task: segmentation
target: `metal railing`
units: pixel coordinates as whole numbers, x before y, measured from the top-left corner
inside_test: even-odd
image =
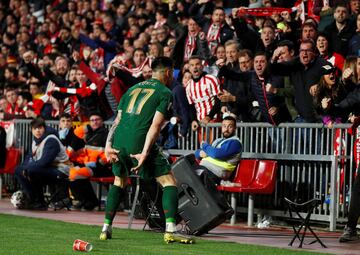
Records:
[[[265,123],[238,123],[236,132],[242,143],[243,147],[242,158],[273,159],[279,162],[276,188],[273,196],[260,195],[256,197],[255,207],[260,208],[262,213],[275,216],[286,217],[284,197],[304,201],[317,197],[321,198],[324,202],[313,212],[312,219],[329,222],[329,229],[332,231],[336,229],[336,223],[345,221],[347,216],[348,204],[350,200],[350,191],[352,187],[355,165],[353,159],[353,151],[354,137],[347,133],[348,124],[335,125],[332,129],[325,128],[320,124],[305,124],[285,123],[275,127]],[[186,138],[182,137],[178,139],[178,148],[169,150],[169,154],[180,155],[190,153],[199,148],[202,140],[210,142],[221,136],[221,123],[211,123],[195,132],[190,132]],[[25,152],[31,148],[31,132],[28,120],[15,120],[15,132],[17,146],[23,147]],[[247,194],[238,194],[239,211],[245,211],[247,207]],[[46,121],[51,126],[57,129],[58,121]],[[112,124],[108,122],[104,124],[108,127]]]
[[[255,207],[261,209],[256,211],[273,216],[287,217],[284,197],[300,201],[305,201],[317,197],[322,199],[323,203],[315,209],[312,215],[313,220],[329,222],[329,229],[332,231],[336,229],[336,223],[345,221],[347,216],[348,204],[350,200],[350,191],[352,187],[355,165],[353,161],[353,151],[354,137],[346,133],[349,126],[345,124],[335,125],[332,129],[326,128],[321,124],[301,123],[302,124],[286,123],[274,127],[266,123],[237,123],[237,134],[241,141],[243,146],[242,158],[273,159],[279,162],[276,188],[273,196],[262,195],[256,196]],[[210,142],[221,136],[221,123],[216,123],[202,127],[199,132],[193,132],[186,138],[180,138],[178,149],[169,150],[170,154],[179,155],[191,153],[200,147],[200,141],[204,140]],[[246,212],[247,194],[238,194],[238,198],[240,207],[238,211]]]

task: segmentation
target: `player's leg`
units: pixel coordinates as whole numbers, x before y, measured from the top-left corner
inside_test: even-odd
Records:
[[[162,200],[165,217],[166,221],[166,225],[164,237],[164,241],[167,243],[173,242],[190,243],[194,243],[194,239],[189,236],[184,235],[177,232],[176,227],[176,216],[178,205],[178,200],[176,182],[174,177],[171,172],[167,174],[160,176],[156,178],[157,180],[163,188],[163,195]]]
[[[104,240],[111,239],[112,235],[112,224],[118,208],[121,201],[125,194],[125,190],[127,183],[127,178],[125,174],[120,172],[121,168],[120,162],[113,164],[113,172],[115,176],[115,179],[113,184],[110,188],[108,193],[105,211],[105,218],[103,227],[100,236],[100,240]]]

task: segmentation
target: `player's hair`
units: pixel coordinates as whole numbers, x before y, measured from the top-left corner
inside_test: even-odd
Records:
[[[153,72],[154,72],[165,69],[166,68],[173,68],[173,60],[168,57],[158,57],[156,58],[155,58],[151,65],[151,68]]]
[[[43,118],[39,117],[38,117],[34,119],[33,119],[30,124],[30,125],[32,129],[41,127],[45,127],[46,126],[45,121]]]
[[[71,119],[72,121],[72,116],[68,113],[62,113],[59,118],[60,119],[64,118],[67,119]]]

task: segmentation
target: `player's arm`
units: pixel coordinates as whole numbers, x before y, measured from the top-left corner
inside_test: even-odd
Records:
[[[113,138],[114,140],[114,134],[117,127],[120,122],[121,118],[121,110],[119,110],[117,115],[110,129],[107,137],[105,149],[105,153],[106,159],[110,162],[116,162],[118,159],[117,155],[119,151],[112,148]]]
[[[138,165],[130,170],[137,172],[144,162],[150,152],[150,151],[152,147],[159,135],[162,127],[165,121],[165,117],[162,112],[156,111],[151,125],[147,133],[144,146],[142,152],[139,154],[133,155],[131,154],[130,156],[138,160]]]

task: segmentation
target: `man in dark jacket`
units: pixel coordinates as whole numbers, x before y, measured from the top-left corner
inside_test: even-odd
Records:
[[[47,206],[44,199],[43,190],[44,185],[49,183],[53,184],[58,182],[61,179],[66,179],[69,173],[70,162],[65,150],[65,148],[60,141],[57,135],[57,131],[54,129],[45,125],[45,121],[41,118],[36,118],[30,124],[33,137],[32,149],[30,154],[26,160],[19,166],[15,170],[15,176],[20,184],[29,201],[28,209],[41,210],[46,210]],[[62,198],[67,197],[66,190],[63,190]]]
[[[347,55],[349,42],[352,37],[355,33],[355,27],[348,18],[349,16],[349,12],[345,3],[340,3],[336,5],[334,12],[334,22],[329,25],[325,28],[324,32],[329,39],[329,46],[332,51],[340,54],[345,57]]]
[[[77,166],[70,168],[69,172],[70,186],[74,194],[76,199],[80,201],[77,207],[77,209],[93,210],[98,203],[98,199],[93,190],[88,178],[93,176],[96,177],[112,176],[108,163],[105,156],[104,151],[108,130],[103,124],[103,120],[100,113],[94,112],[90,114],[90,124],[77,127],[74,132],[77,139],[82,139],[85,143],[84,148],[70,153],[70,157]]]
[[[283,80],[281,77],[270,74],[267,70],[268,63],[265,52],[258,52],[254,59],[254,71],[244,72],[236,72],[229,70],[227,66],[223,66],[220,70],[220,74],[231,79],[247,82],[248,80],[252,96],[256,101],[261,113],[261,117],[260,121],[268,122],[273,125],[277,125],[282,122],[286,121],[288,118],[288,113],[285,107],[283,99],[273,94],[266,91],[266,84],[270,84],[277,88],[283,88]]]
[[[271,57],[270,72],[276,75],[289,76],[294,86],[295,106],[299,114],[299,115],[295,120],[295,122],[302,122],[313,123],[322,121],[320,116],[316,112],[313,102],[313,96],[316,92],[318,83],[325,70],[323,66],[327,65],[327,61],[315,55],[315,43],[311,40],[305,40],[300,44],[299,54],[299,58],[296,58],[290,61],[278,63],[281,51],[279,51]]]
[[[223,8],[219,7],[215,7],[212,13],[211,19],[206,18],[201,11],[202,6],[208,4],[210,0],[199,0],[192,5],[189,10],[190,15],[193,20],[199,25],[206,34],[206,40],[207,38],[209,48],[212,55],[215,55],[215,51],[218,45],[220,44],[224,45],[226,41],[234,37],[234,32],[225,21],[225,12]]]
[[[222,112],[228,111],[236,115],[238,121],[248,122],[251,118],[250,113],[250,105],[251,99],[249,86],[248,82],[244,81],[235,80],[229,77],[224,75],[224,93],[218,97],[222,103]],[[240,44],[235,40],[230,40],[225,43],[226,59],[226,65],[229,70],[236,72],[240,72],[239,58]]]

